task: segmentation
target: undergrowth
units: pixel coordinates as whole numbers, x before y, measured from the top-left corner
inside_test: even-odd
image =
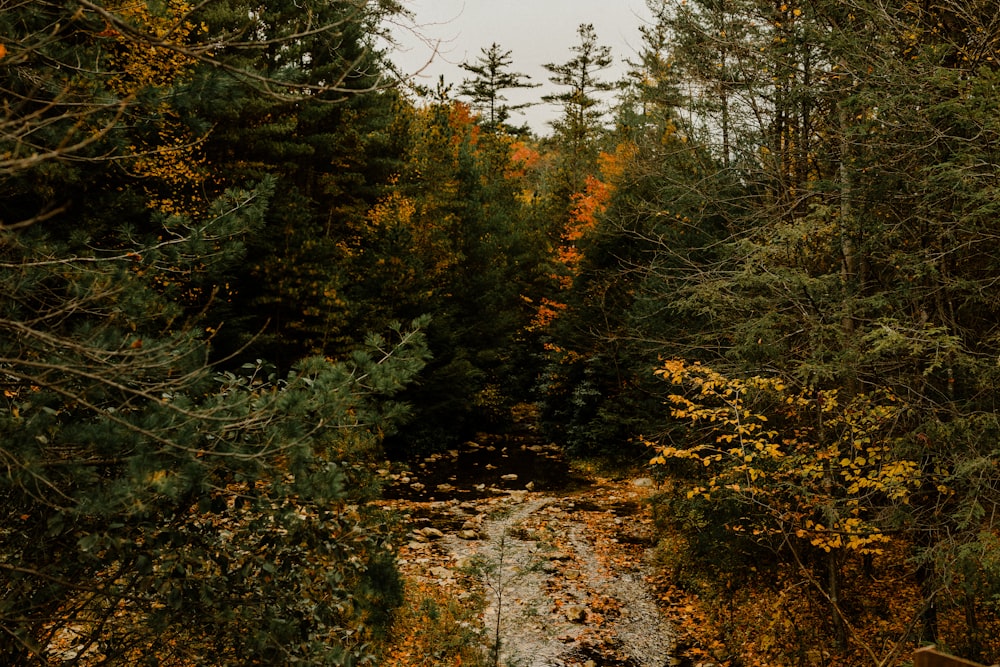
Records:
[[[481,622],[479,616],[483,607],[482,599],[463,592],[455,585],[446,585],[414,576],[406,576],[403,604],[396,610],[389,636],[379,648],[380,665],[396,667],[486,667],[488,663],[479,629]]]

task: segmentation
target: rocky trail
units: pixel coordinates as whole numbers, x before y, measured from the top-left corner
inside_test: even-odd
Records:
[[[393,473],[384,503],[404,515],[411,539],[397,554],[405,575],[453,590],[457,597],[471,599],[477,591],[487,600],[480,631],[484,647],[494,650],[499,641],[500,665],[528,667],[665,667],[671,664],[671,632],[650,591],[648,557],[654,538],[647,500],[654,491],[652,481],[647,478],[615,480],[572,473],[557,448],[520,437],[485,436],[458,449],[413,462],[407,470]]]

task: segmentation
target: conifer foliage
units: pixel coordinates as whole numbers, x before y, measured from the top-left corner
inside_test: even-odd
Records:
[[[548,363],[540,382],[546,427],[576,449],[635,456],[635,443],[653,442],[652,469],[669,481],[663,519],[691,548],[674,566],[716,580],[697,589],[720,609],[733,599],[734,579],[765,563],[791,582],[781,595],[810,598],[824,615],[815,630],[846,664],[892,664],[917,640],[945,642],[973,659],[996,659],[996,542],[997,323],[995,235],[996,161],[998,49],[995,12],[978,3],[816,3],[696,0],[678,3],[651,0],[643,47],[618,108],[615,128],[590,145],[597,159],[582,165],[555,216],[559,233],[556,296],[537,323],[544,332]],[[775,664],[814,647],[792,632],[776,637],[774,627],[797,627],[794,619],[776,612],[754,647],[735,628],[722,640],[744,664]],[[877,637],[862,602],[871,592],[850,573],[891,573],[912,588],[899,601],[901,624]],[[613,175],[603,168],[613,155],[621,163]]]
[[[227,2],[101,3],[18,3],[0,8],[4,44],[0,78],[5,100],[0,119],[0,197],[5,203],[0,222],[0,453],[3,463],[0,479],[0,663],[24,665],[81,662],[116,664],[359,664],[371,658],[367,643],[384,625],[398,590],[381,518],[359,507],[373,488],[364,464],[407,410],[393,399],[426,362],[421,322],[387,329],[339,359],[302,356],[287,373],[255,359],[214,360],[211,343],[222,325],[215,307],[231,296],[227,279],[268,217],[277,181],[267,173],[242,184],[215,184],[201,166],[199,146],[208,129],[192,103],[225,105],[233,94],[285,99],[350,95],[356,58],[339,59],[316,80],[297,75],[304,64],[327,65],[350,27],[386,7],[352,2],[337,3],[337,18],[306,11],[275,35],[261,29],[264,9]],[[267,67],[245,55],[272,51]],[[306,37],[325,51],[298,52]]]

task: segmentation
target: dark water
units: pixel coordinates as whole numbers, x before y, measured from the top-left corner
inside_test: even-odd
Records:
[[[471,500],[502,494],[508,491],[529,489],[535,491],[556,492],[581,488],[590,484],[585,478],[574,473],[558,447],[542,443],[535,438],[513,435],[509,436],[483,436],[452,450],[404,462],[408,472],[401,475],[386,488],[383,494],[384,498],[422,501]]]

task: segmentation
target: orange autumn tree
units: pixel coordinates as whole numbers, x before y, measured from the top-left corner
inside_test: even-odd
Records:
[[[573,287],[575,277],[579,274],[584,256],[584,247],[588,236],[596,230],[600,217],[606,210],[629,160],[635,155],[636,147],[628,141],[619,145],[613,153],[600,153],[598,159],[599,175],[585,175],[583,191],[571,195],[572,204],[569,217],[562,230],[560,244],[555,250],[551,261],[554,269],[550,276],[556,288],[556,294],[551,297],[541,297],[532,326],[536,330],[543,330],[550,326],[567,305],[559,295],[569,292]]]

